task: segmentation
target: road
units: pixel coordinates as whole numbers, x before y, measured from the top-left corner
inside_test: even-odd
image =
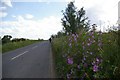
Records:
[[[54,77],[54,73],[52,60],[51,45],[48,41],[44,41],[42,42],[37,43],[21,48],[20,48],[16,50],[8,52],[2,55],[2,77],[5,78],[50,78]]]

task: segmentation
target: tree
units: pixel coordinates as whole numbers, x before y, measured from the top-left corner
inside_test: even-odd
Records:
[[[2,37],[2,42],[3,44],[9,42],[11,41],[9,40],[13,37],[10,35],[4,35],[3,39]]]
[[[60,20],[62,20],[62,25],[64,26],[63,29],[65,32],[66,33],[70,33],[68,34],[77,32],[78,29],[81,29],[79,30],[84,29],[88,29],[89,28],[88,24],[89,26],[89,21],[86,20],[89,18],[85,17],[85,9],[84,11],[83,6],[81,9],[77,11],[76,9],[78,9],[74,6],[74,2],[70,2],[67,7],[64,13],[62,10],[62,12],[64,17]]]

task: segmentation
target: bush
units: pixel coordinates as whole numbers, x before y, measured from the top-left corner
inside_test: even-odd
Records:
[[[53,40],[53,45],[52,43],[54,53],[55,55],[55,59],[56,69],[58,76],[59,77],[66,78],[64,79],[71,78],[75,78],[86,79],[84,78],[91,79],[96,79],[100,78],[101,79],[106,78],[111,79],[109,78],[115,79],[119,78],[120,72],[120,67],[119,60],[120,62],[119,46],[116,42],[116,38],[112,38],[115,36],[111,35],[113,33],[109,33],[95,32],[94,30],[87,33],[85,32],[75,33],[77,34],[72,34],[69,36],[58,38]]]

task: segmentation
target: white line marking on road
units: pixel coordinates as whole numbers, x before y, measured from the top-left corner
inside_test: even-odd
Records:
[[[39,46],[35,46],[33,47],[31,48],[33,49],[38,47]]]
[[[29,51],[26,51],[10,59],[13,60],[18,57],[28,52]]]

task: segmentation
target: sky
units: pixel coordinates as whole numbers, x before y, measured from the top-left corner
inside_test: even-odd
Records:
[[[63,27],[61,23],[61,19],[63,16],[61,11],[66,9],[68,3],[73,0],[1,0],[0,3],[0,36],[8,35],[12,35],[13,38],[23,38],[36,39],[40,38],[41,39],[49,39],[52,34],[56,34],[57,32],[62,30]],[[97,24],[99,27],[101,24],[101,29],[103,30],[107,29],[108,26],[106,25],[116,25],[118,20],[118,4],[119,0],[74,0],[75,1],[75,5],[79,10],[82,6],[86,11],[86,15],[91,21],[91,25],[93,24]]]

